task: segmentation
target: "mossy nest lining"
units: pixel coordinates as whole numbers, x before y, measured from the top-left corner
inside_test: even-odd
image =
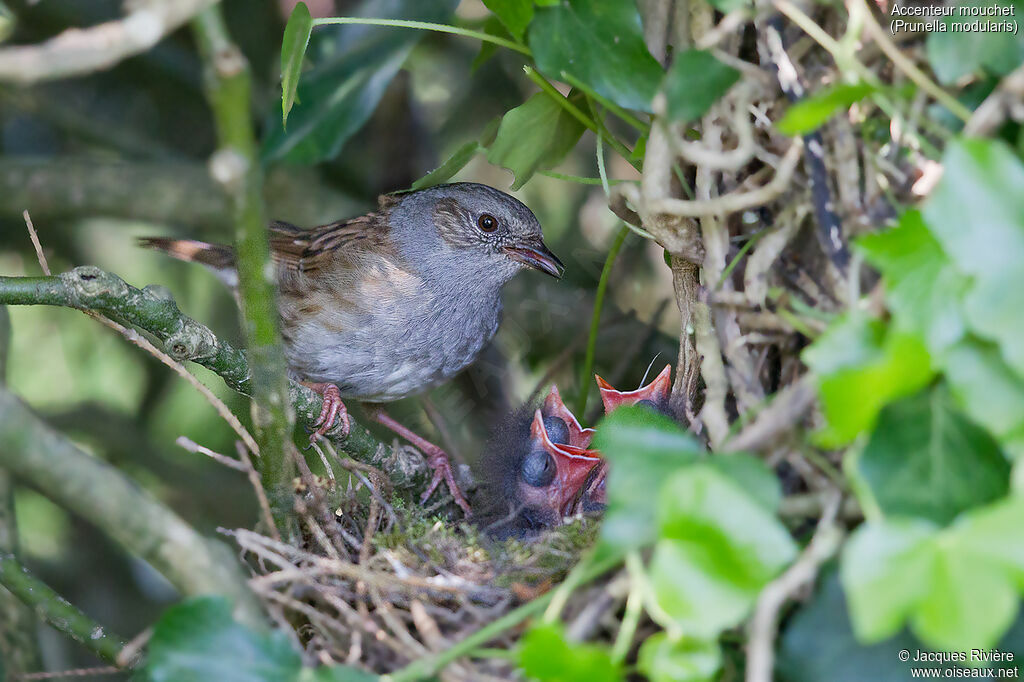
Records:
[[[249,583],[278,623],[304,651],[310,664],[347,663],[378,673],[391,672],[428,655],[448,649],[454,643],[501,617],[519,604],[539,596],[561,580],[596,538],[598,523],[592,517],[578,517],[525,543],[514,539],[494,541],[469,521],[450,521],[446,515],[450,499],[430,507],[412,503],[392,491],[389,480],[374,467],[330,454],[332,460],[350,471],[350,479],[315,476],[307,469],[296,481],[293,506],[297,523],[287,541],[245,529],[230,532],[250,560],[255,575]],[[444,668],[442,679],[509,679],[515,669],[512,662],[498,658],[458,661]],[[511,647],[520,630],[513,628],[498,635],[491,646]],[[587,598],[585,591],[566,610],[571,616]]]

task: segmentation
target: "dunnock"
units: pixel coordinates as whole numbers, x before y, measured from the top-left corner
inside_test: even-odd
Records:
[[[271,225],[270,248],[277,270],[282,334],[289,372],[324,396],[324,408],[316,425],[322,435],[340,413],[345,431],[349,426],[342,397],[371,403],[385,403],[419,393],[449,379],[471,363],[496,332],[501,318],[500,287],[526,266],[560,278],[564,266],[544,243],[541,227],[533,213],[521,201],[491,187],[473,183],[458,183],[381,197],[377,211],[305,231],[280,221]],[[232,248],[198,241],[150,238],[141,243],[180,259],[205,264],[232,288],[238,284]],[[391,419],[379,409],[369,410],[372,417],[422,449],[435,473],[424,501],[444,478],[456,501],[469,513],[468,504],[456,485],[445,453]]]

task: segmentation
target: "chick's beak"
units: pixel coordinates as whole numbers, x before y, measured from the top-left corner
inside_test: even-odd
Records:
[[[529,267],[539,270],[556,278],[560,279],[564,270],[564,266],[558,257],[541,241],[535,244],[504,247],[504,251],[508,257]]]
[[[544,427],[540,410],[538,410],[531,425],[531,437],[543,447],[553,458],[556,469],[555,476],[545,492],[545,505],[555,512],[560,517],[572,512],[586,490],[587,484],[592,481],[591,474],[593,470],[603,464],[604,460],[597,451],[566,444],[556,444],[551,442]]]

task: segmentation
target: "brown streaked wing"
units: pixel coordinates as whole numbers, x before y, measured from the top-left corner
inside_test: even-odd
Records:
[[[274,261],[291,274],[309,274],[320,269],[350,248],[366,248],[382,241],[385,235],[385,223],[380,214],[372,213],[366,215],[325,225],[308,230],[303,230],[287,223],[277,222],[270,225],[270,246]]]

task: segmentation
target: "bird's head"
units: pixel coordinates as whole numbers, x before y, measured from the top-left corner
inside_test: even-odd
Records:
[[[545,244],[540,223],[528,207],[510,195],[488,186],[475,183],[453,183],[398,196],[398,203],[391,211],[393,227],[416,226],[405,237],[419,249],[429,249],[438,253],[447,268],[472,272],[504,282],[524,268],[533,268],[557,278],[561,277],[564,266]],[[430,216],[429,225],[425,230],[419,229],[424,216]]]
[[[588,448],[594,429],[584,429],[564,404],[556,388],[552,387],[542,406],[534,411],[519,410],[496,435],[488,447],[484,463],[489,480],[488,490],[490,497],[491,517],[489,525],[495,536],[526,536],[560,524],[566,515],[588,510],[583,495],[592,485],[595,477],[603,468],[603,460],[597,452]]]

